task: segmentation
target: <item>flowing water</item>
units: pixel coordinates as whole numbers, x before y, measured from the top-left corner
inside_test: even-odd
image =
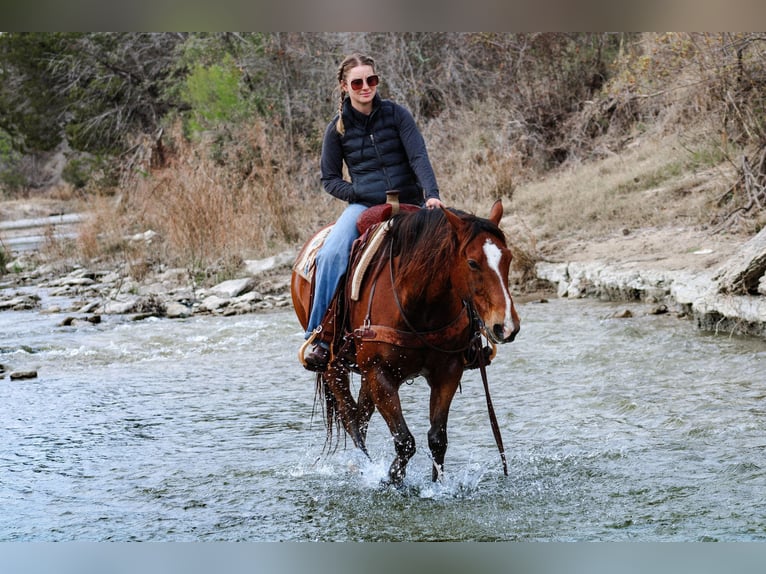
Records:
[[[60,327],[61,316],[11,311],[0,313],[0,361],[8,371],[38,370],[37,379],[0,380],[0,541],[416,541],[766,540],[766,343],[761,340],[699,333],[690,322],[670,316],[653,316],[633,305],[634,318],[611,318],[618,306],[590,301],[556,301],[518,305],[523,327],[517,341],[500,349],[487,374],[508,457],[509,476],[505,478],[489,424],[479,372],[468,372],[452,406],[445,479],[434,485],[426,447],[428,389],[422,378],[402,387],[405,412],[419,448],[401,491],[381,486],[394,451],[380,415],[374,415],[369,432],[370,461],[349,445],[327,453],[321,412],[315,412],[313,377],[296,362],[302,332],[290,310],[225,318],[195,317],[181,321],[108,317],[99,325]]]

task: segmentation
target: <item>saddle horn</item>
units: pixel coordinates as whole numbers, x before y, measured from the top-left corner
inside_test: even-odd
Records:
[[[387,190],[386,193],[386,203],[392,206],[391,216],[396,215],[399,211],[399,190]]]

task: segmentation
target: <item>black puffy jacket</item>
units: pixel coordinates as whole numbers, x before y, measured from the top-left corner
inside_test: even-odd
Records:
[[[387,190],[399,190],[399,202],[421,205],[430,197],[439,198],[439,191],[423,138],[410,112],[405,108],[391,100],[383,99],[376,94],[373,103],[373,110],[369,116],[356,111],[347,97],[343,107],[345,134],[341,136],[336,129],[337,115],[328,125],[324,136],[321,161],[322,181],[325,190],[334,196],[350,203],[359,203],[370,206],[385,203]],[[351,183],[344,180],[342,169],[344,159],[348,167]]]

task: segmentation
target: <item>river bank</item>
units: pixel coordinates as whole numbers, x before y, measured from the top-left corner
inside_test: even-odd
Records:
[[[571,241],[552,246],[552,257],[535,265],[537,280],[553,289],[558,297],[576,298],[591,297],[606,301],[641,301],[656,306],[661,305],[668,311],[693,321],[697,329],[719,333],[754,336],[766,339],[766,276],[763,271],[765,231],[750,239],[741,235],[718,235],[698,230],[676,228],[672,229],[647,229],[633,233],[590,241]],[[750,280],[751,286],[747,289],[734,289],[731,284],[747,270],[757,275]]]
[[[288,251],[265,259],[244,261],[240,277],[220,282],[207,288],[195,285],[188,271],[179,267],[149,272],[140,281],[132,277],[125,266],[109,267],[73,265],[62,262],[37,264],[34,254],[26,254],[7,264],[13,271],[0,278],[0,310],[37,310],[41,312],[61,314],[66,325],[79,321],[98,322],[101,315],[128,314],[138,320],[151,316],[174,318],[185,318],[195,314],[234,315],[291,306],[289,289],[290,269],[296,252]]]

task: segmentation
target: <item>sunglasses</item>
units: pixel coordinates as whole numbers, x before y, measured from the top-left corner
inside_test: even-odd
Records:
[[[371,89],[377,86],[379,82],[379,75],[371,75],[364,79],[359,78],[350,81],[349,83],[352,89],[356,91],[361,90],[366,80],[367,84]]]

